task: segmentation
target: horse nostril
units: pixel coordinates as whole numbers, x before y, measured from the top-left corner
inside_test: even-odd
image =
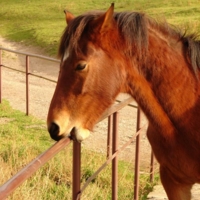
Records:
[[[48,130],[50,134],[51,138],[57,141],[62,138],[61,137],[61,136],[58,135],[60,130],[59,126],[55,123],[53,122],[52,122],[48,129]]]

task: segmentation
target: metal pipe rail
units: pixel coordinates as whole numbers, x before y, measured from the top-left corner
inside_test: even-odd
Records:
[[[57,81],[47,78],[43,76],[39,75],[29,72],[28,75],[29,75],[39,78],[49,81],[55,83],[57,83]],[[26,72],[21,70],[16,69],[2,64],[1,66],[7,69],[18,72],[25,74],[26,74]]]
[[[6,197],[10,194],[20,185],[27,179],[42,166],[49,160],[62,150],[65,147],[70,143],[70,139],[69,138],[65,138],[57,142],[51,147],[43,153],[36,158],[25,167],[21,170],[9,180],[0,187],[0,198],[1,200],[6,199]]]
[[[19,54],[26,56],[28,56],[42,59],[54,62],[60,63],[60,60],[52,58],[46,56],[42,56],[37,54],[27,53],[19,51],[12,50],[7,48],[0,47],[0,50],[8,51],[9,52]]]

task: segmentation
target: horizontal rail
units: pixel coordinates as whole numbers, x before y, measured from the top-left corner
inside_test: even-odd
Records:
[[[128,107],[138,108],[138,106],[136,105],[134,105],[130,103],[126,105],[130,106]],[[119,103],[123,101],[116,99],[115,101]],[[131,96],[131,98],[132,98],[132,97]]]
[[[26,53],[19,51],[12,50],[7,48],[0,47],[0,49],[6,51],[14,53],[23,55],[33,57],[47,60],[55,62],[60,63],[60,60],[52,58],[45,56],[38,55],[36,54]]]
[[[37,75],[33,73],[29,73],[29,75],[39,78],[41,78],[48,81],[55,83],[57,83],[57,81],[44,77],[40,75]]]
[[[105,111],[103,115],[101,117],[98,122],[102,121],[103,120],[112,114],[120,110],[124,107],[128,105],[133,101],[135,100],[131,97],[128,98],[124,100],[119,102],[118,104],[114,105]]]
[[[25,73],[25,71],[24,71],[10,67],[6,66],[1,64],[1,68],[2,67],[18,72]]]
[[[48,81],[52,82],[57,83],[57,81],[44,77],[43,76],[32,73],[29,72],[28,75],[35,76],[33,77],[41,78]],[[22,73],[26,74],[26,72],[21,70],[20,70],[10,67],[3,65],[1,65],[1,66],[10,70],[11,70]]]
[[[71,140],[70,139],[66,137],[57,142],[47,150],[37,157],[25,167],[22,169],[4,184],[0,187],[0,199],[2,200],[4,199],[20,185],[35,172],[49,160],[53,157],[69,144]]]

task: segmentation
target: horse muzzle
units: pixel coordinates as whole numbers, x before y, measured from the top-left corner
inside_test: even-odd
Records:
[[[81,142],[86,139],[90,135],[90,131],[87,129],[79,127],[80,128],[74,127],[69,129],[69,130],[62,132],[60,127],[57,123],[53,122],[49,125],[48,126],[48,131],[50,135],[53,140],[57,141],[61,139],[66,136],[76,140],[79,142]]]
[[[60,129],[59,125],[55,124],[57,123],[52,122],[48,127],[48,131],[50,135],[53,140],[57,141],[64,137],[63,133],[62,135],[58,134],[60,133]]]

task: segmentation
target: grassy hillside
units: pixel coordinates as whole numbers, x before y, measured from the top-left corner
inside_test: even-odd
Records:
[[[57,1],[53,0],[28,0],[0,0],[0,35],[14,41],[23,42],[33,45],[39,46],[45,49],[50,54],[55,55],[57,51],[57,48],[61,34],[66,25],[63,12],[64,9],[68,9],[76,15],[89,10],[105,10],[110,6],[111,0],[107,1],[103,0],[83,0],[85,1],[75,0],[71,1],[61,0]],[[191,31],[200,31],[200,0],[153,0],[155,1],[147,0],[115,0],[115,10],[118,11],[132,10],[143,11],[156,18],[165,18],[169,22],[173,24],[188,28]]]

